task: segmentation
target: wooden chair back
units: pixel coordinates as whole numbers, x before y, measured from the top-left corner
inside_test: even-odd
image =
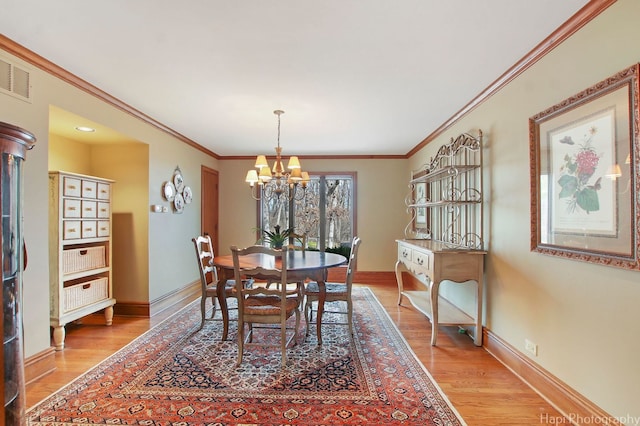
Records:
[[[274,288],[256,285],[251,288],[246,288],[240,285],[236,285],[236,292],[238,299],[238,366],[242,362],[245,340],[251,342],[254,323],[263,324],[278,324],[281,336],[280,342],[282,365],[287,364],[286,348],[289,342],[295,339],[300,322],[300,311],[299,307],[302,299],[302,288],[298,283],[294,289],[287,287],[287,268],[288,246],[278,250],[263,246],[256,245],[241,249],[231,246],[236,284],[245,277],[279,284]],[[296,321],[289,339],[287,339],[287,321],[294,313],[296,317]],[[245,323],[249,328],[248,333],[245,339]]]

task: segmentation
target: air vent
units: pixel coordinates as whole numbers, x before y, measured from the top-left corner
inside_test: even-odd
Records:
[[[30,75],[28,71],[17,66],[1,58],[0,59],[0,93],[5,93],[23,100],[30,101]]]

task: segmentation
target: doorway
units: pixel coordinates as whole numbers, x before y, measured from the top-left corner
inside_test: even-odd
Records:
[[[201,228],[202,234],[207,234],[211,236],[214,253],[219,253],[219,235],[218,231],[219,209],[219,176],[217,171],[208,167],[202,166],[201,171]]]

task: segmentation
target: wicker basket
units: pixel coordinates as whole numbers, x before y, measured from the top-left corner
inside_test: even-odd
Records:
[[[108,298],[108,278],[102,277],[97,279],[64,288],[64,311],[67,312]]]
[[[63,255],[63,273],[68,274],[90,270],[105,267],[106,265],[105,246],[96,246],[94,247],[90,247],[74,249],[64,250]]]

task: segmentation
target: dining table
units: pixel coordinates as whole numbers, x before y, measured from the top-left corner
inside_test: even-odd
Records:
[[[336,267],[346,263],[347,258],[339,254],[306,250],[289,250],[287,254],[287,282],[304,282],[308,280],[318,282],[319,293],[316,324],[317,344],[322,345],[321,323],[326,297],[326,281],[329,268]],[[219,269],[218,277],[220,281],[217,287],[218,292],[217,297],[222,310],[226,308],[226,299],[224,295],[224,290],[227,280],[234,280],[234,268],[232,255],[214,256],[214,265]],[[254,267],[274,268],[274,257],[262,254],[253,254],[242,257],[241,266]]]

